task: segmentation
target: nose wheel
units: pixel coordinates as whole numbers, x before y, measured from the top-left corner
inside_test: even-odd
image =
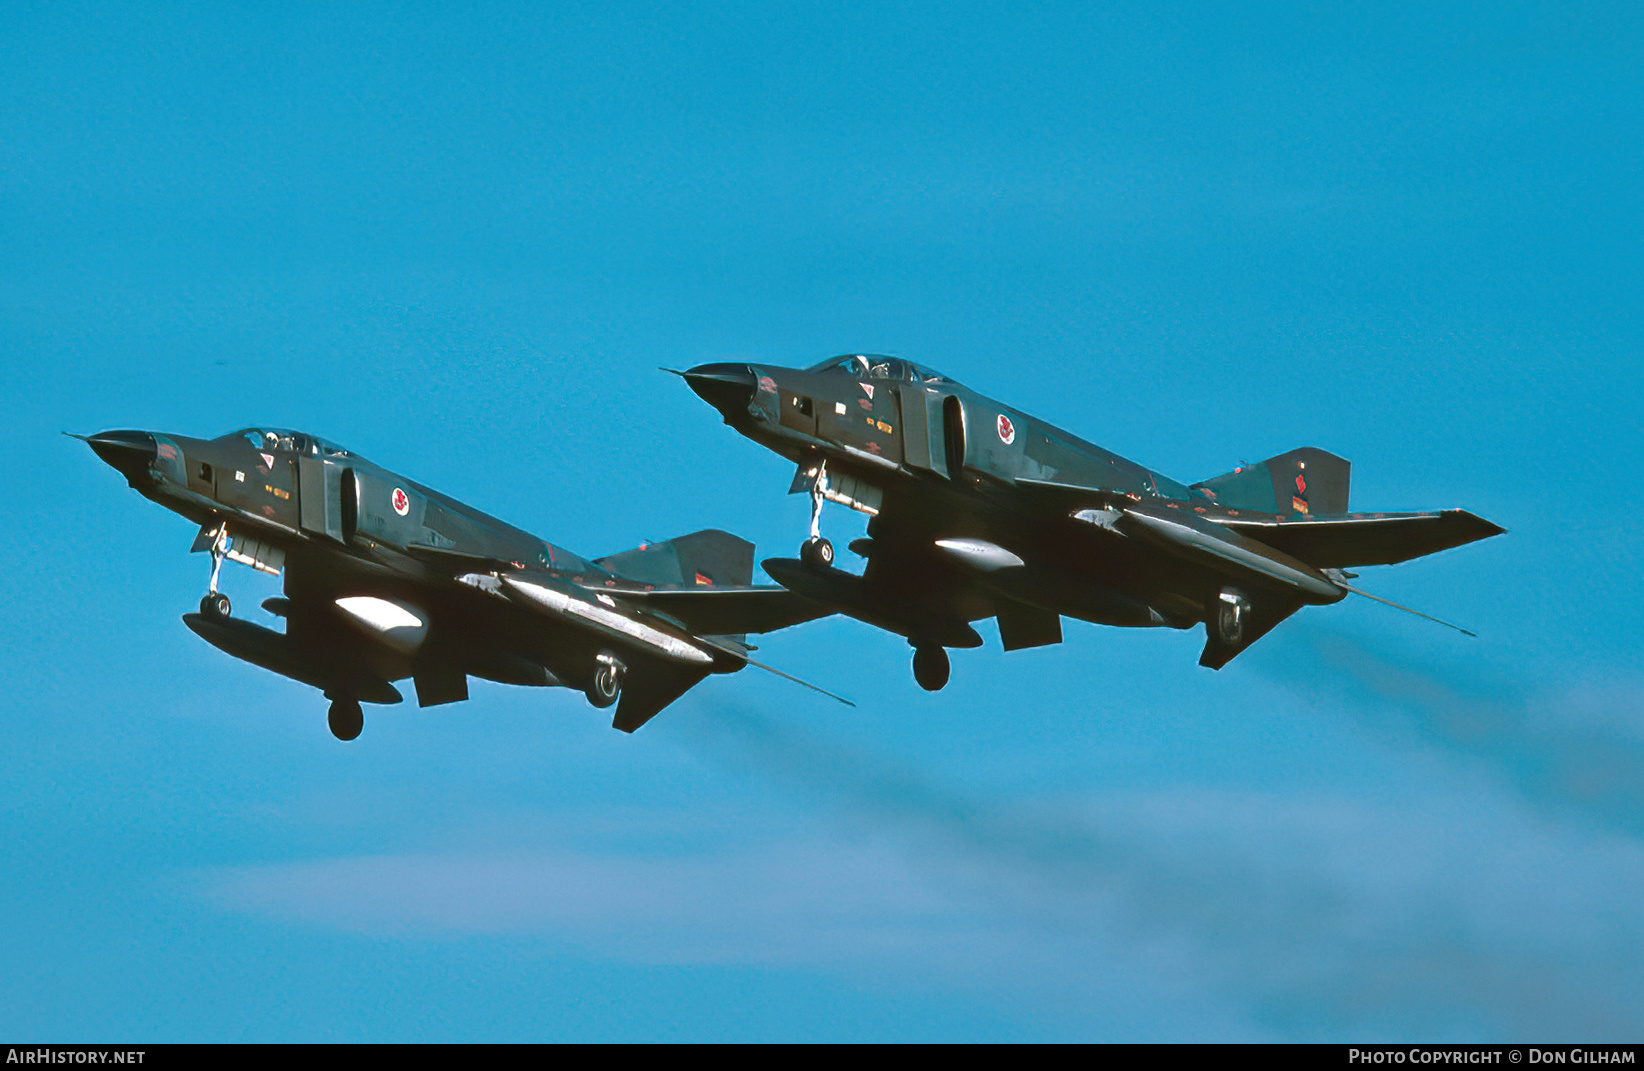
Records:
[[[832,567],[835,556],[834,547],[830,541],[819,536],[812,536],[801,545],[800,554],[801,561],[808,567],[820,570]]]
[[[950,661],[945,649],[940,646],[928,645],[915,648],[912,664],[915,680],[924,690],[934,692],[940,690],[948,683],[951,670]]]
[[[218,592],[210,592],[201,599],[199,610],[202,615],[209,618],[226,618],[231,616],[231,601],[225,594]]]

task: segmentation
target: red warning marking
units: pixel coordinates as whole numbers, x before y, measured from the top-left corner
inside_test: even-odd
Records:
[[[761,376],[758,380],[758,389],[763,392],[773,393],[777,393],[777,386],[773,378],[769,376]]]
[[[1305,494],[1306,490],[1306,483],[1303,476],[1299,472],[1295,479],[1295,485],[1298,494]]]
[[[396,513],[402,517],[407,515],[409,511],[409,499],[405,492],[400,488],[396,487],[393,491],[391,499],[392,506]]]
[[[695,575],[695,581],[696,585],[713,586],[713,580],[698,571]]]
[[[1006,415],[1001,414],[997,417],[996,428],[1000,440],[1007,446],[1012,444],[1016,435],[1014,425]]]

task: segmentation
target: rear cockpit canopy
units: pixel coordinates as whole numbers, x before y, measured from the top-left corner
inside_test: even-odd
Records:
[[[937,372],[902,359],[880,355],[852,354],[832,358],[806,370],[815,373],[840,373],[859,379],[873,379],[920,383],[954,383],[951,379]]]
[[[353,457],[349,451],[331,442],[309,434],[276,428],[246,428],[221,436],[222,441],[243,438],[259,451],[304,454],[312,456],[339,457]]]

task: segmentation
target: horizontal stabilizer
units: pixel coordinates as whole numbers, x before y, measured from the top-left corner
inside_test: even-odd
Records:
[[[708,674],[702,669],[657,665],[634,667],[623,686],[620,699],[612,722],[613,728],[632,733],[702,680]]]
[[[705,530],[661,542],[648,544],[596,560],[600,566],[627,579],[659,586],[694,588],[723,585],[746,586],[752,584],[754,548],[752,543],[720,530]]]
[[[1318,568],[1394,564],[1504,533],[1505,529],[1462,509],[1437,512],[1395,514],[1373,513],[1272,520],[1219,519],[1219,523]]]
[[[705,587],[662,589],[646,592],[622,592],[623,601],[673,618],[695,635],[737,635],[769,632],[829,615],[834,611],[780,587]]]
[[[1284,620],[1300,609],[1303,604],[1299,601],[1278,599],[1269,601],[1255,600],[1238,642],[1234,644],[1223,643],[1211,629],[1199,661],[1200,666],[1219,670]]]

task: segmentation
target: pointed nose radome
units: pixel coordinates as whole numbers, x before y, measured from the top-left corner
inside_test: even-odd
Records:
[[[130,483],[147,479],[150,466],[157,459],[158,449],[154,436],[146,432],[131,430],[111,430],[98,433],[85,439],[100,459],[123,474]]]
[[[729,419],[746,417],[747,408],[754,396],[757,380],[752,368],[746,364],[726,363],[711,363],[697,366],[681,373],[692,390]]]

